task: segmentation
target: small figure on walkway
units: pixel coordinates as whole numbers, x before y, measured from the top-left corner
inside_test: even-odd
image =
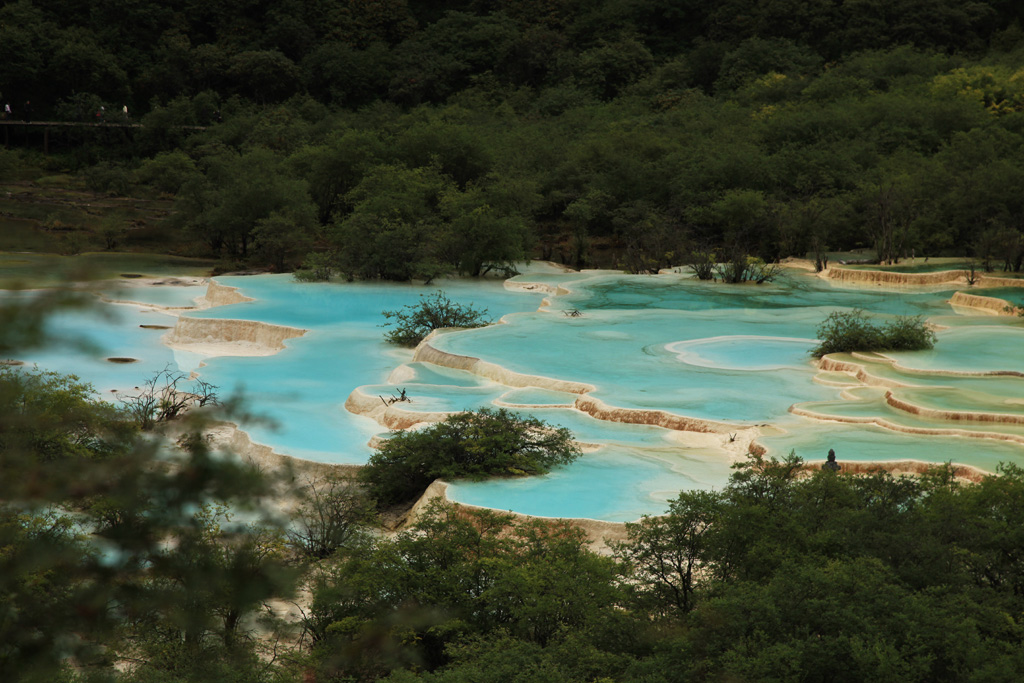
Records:
[[[824,470],[836,472],[841,469],[840,465],[836,461],[836,457],[834,449],[830,449],[828,453],[827,460],[822,466],[823,471]]]
[[[105,107],[101,105],[96,114],[96,119],[98,123],[102,123],[104,121],[105,111]]]
[[[23,121],[27,123],[31,122],[32,114],[32,109],[30,101],[26,101],[24,105],[23,116]]]
[[[12,115],[12,111],[9,103],[6,103],[4,109],[4,120],[6,120],[10,119]]]
[[[123,115],[125,122],[129,122],[129,117],[127,105],[124,105],[122,109]]]

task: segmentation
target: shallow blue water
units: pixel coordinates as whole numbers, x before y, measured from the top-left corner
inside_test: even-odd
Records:
[[[596,453],[588,453],[572,464],[540,477],[492,480],[480,482],[457,482],[449,486],[448,497],[463,503],[548,517],[588,518],[615,521],[633,521],[644,515],[662,514],[667,507],[666,501],[676,497],[681,490],[701,489],[719,485],[729,474],[729,465],[716,454],[692,449],[674,449],[670,452],[608,447]]]
[[[63,343],[55,343],[43,348],[28,349],[11,355],[30,367],[36,365],[43,369],[76,375],[84,382],[91,383],[100,394],[107,396],[116,391],[125,392],[140,384],[155,372],[168,366],[176,367],[174,353],[159,340],[167,330],[141,328],[140,324],[171,328],[175,323],[174,317],[133,305],[97,303],[95,307],[56,313],[48,318],[46,325],[47,334]],[[116,363],[106,360],[113,357],[137,359],[132,363]]]
[[[151,304],[166,307],[190,307],[195,305],[195,299],[204,295],[206,291],[206,286],[185,286],[157,285],[155,286],[111,286],[103,288],[98,292],[108,299],[118,301],[135,302],[145,304]]]
[[[975,293],[979,295],[998,298],[1016,306],[1024,306],[1024,287],[1004,287],[1002,288],[984,288],[976,290],[971,290],[971,293]]]
[[[1018,445],[989,439],[978,439],[950,436],[932,437],[901,433],[866,425],[849,425],[805,420],[792,425],[793,431],[781,436],[763,437],[758,441],[776,455],[780,456],[793,451],[805,460],[824,460],[829,449],[835,449],[838,461],[880,462],[909,459],[936,463],[951,462],[969,465],[994,473],[999,463],[1007,462],[1024,466],[1024,448]]]
[[[298,284],[288,276],[218,277],[220,283],[235,287],[257,300],[194,313],[196,317],[254,320],[308,329],[307,335],[286,341],[286,348],[275,356],[251,358],[223,357],[207,359],[202,377],[227,390],[241,393],[252,410],[275,419],[276,429],[258,425],[249,431],[254,440],[289,454],[326,462],[362,464],[372,451],[365,443],[382,428],[370,419],[348,413],[343,406],[351,390],[363,385],[383,385],[394,368],[411,360],[412,352],[383,342],[383,310],[397,310],[441,289],[454,301],[487,310],[493,318],[507,311],[531,310],[540,305],[541,294],[509,293],[500,282],[441,282],[432,288],[400,284]],[[441,369],[426,381],[439,385],[434,396],[413,390],[413,409],[458,411],[485,405],[507,389],[495,387],[488,392],[448,385]],[[389,395],[394,386],[372,386],[366,393]]]
[[[940,331],[935,347],[931,351],[907,353],[887,353],[905,367],[918,369],[983,372],[1002,371],[1024,372],[1024,324],[977,325]]]
[[[764,286],[702,283],[680,275],[636,276],[602,273],[567,274],[548,269],[515,278],[546,285],[533,291],[510,291],[497,282],[440,282],[430,287],[395,284],[298,284],[288,276],[222,277],[220,283],[237,287],[254,301],[191,313],[198,317],[256,320],[310,330],[305,336],[288,340],[283,351],[268,357],[210,357],[167,349],[158,341],[163,332],[139,328],[140,324],[174,325],[173,318],[135,306],[104,306],[122,315],[110,321],[89,312],[56,315],[52,324],[59,337],[89,337],[96,349],[61,348],[27,353],[17,358],[82,376],[103,392],[130,387],[170,363],[184,371],[197,370],[226,394],[241,392],[249,409],[277,423],[246,426],[253,439],[288,454],[327,462],[362,463],[371,455],[367,440],[383,430],[374,420],[349,413],[343,406],[352,389],[387,398],[404,388],[413,401],[401,407],[412,412],[455,411],[495,405],[536,406],[517,410],[572,429],[579,441],[599,446],[568,467],[538,478],[454,483],[449,496],[462,502],[544,516],[587,517],[621,522],[661,512],[680,489],[723,486],[734,458],[719,446],[683,449],[675,433],[658,427],[600,421],[570,407],[577,396],[540,387],[512,387],[466,372],[412,361],[412,352],[383,342],[382,310],[396,310],[442,288],[453,300],[486,309],[504,324],[437,336],[432,343],[442,351],[480,358],[519,373],[592,384],[594,397],[613,407],[649,409],[738,425],[777,425],[787,433],[758,439],[775,455],[794,449],[803,457],[817,460],[834,447],[842,460],[911,459],[966,462],[992,471],[1000,461],[1024,462],[1024,446],[1004,442],[906,435],[870,426],[823,422],[787,413],[794,403],[839,401],[841,388],[816,382],[810,355],[818,326],[830,311],[863,308],[878,316],[922,315],[944,326],[935,350],[894,355],[902,366],[930,370],[1024,370],[1024,321],[952,315],[948,290],[916,291],[837,287],[818,278],[793,274]],[[1016,384],[1008,379],[969,378],[956,385],[1012,399]],[[172,305],[197,292],[167,290],[151,295]],[[117,366],[104,360],[108,356],[138,357],[139,363]],[[942,376],[929,376],[922,386],[944,387]],[[540,293],[553,285],[569,291],[560,297]],[[871,408],[847,406],[846,415]],[[577,308],[579,318],[562,314]]]

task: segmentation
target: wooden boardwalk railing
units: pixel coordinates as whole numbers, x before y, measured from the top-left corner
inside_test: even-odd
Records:
[[[20,126],[34,128],[42,128],[43,135],[44,155],[49,153],[49,133],[51,129],[68,128],[109,128],[132,129],[144,128],[143,124],[139,123],[110,121],[84,122],[49,121],[28,121],[8,119],[0,121],[0,126],[4,126],[4,147],[9,146],[9,131],[11,126]],[[205,130],[207,126],[172,126],[172,128],[184,130]]]

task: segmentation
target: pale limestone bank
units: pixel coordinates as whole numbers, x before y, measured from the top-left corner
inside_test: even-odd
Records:
[[[1024,415],[1020,414],[999,413],[975,411],[959,411],[928,408],[897,397],[890,390],[885,392],[885,399],[888,405],[898,410],[921,417],[946,422],[974,422],[983,423],[1017,425],[1024,424]]]
[[[341,475],[354,478],[362,466],[326,463],[299,458],[276,452],[269,446],[253,442],[249,435],[232,422],[217,423],[206,432],[210,437],[213,446],[234,454],[242,460],[251,464],[266,473],[281,474],[299,478],[304,477],[321,478],[334,475]]]
[[[831,280],[844,283],[873,284],[892,286],[911,286],[934,285],[952,283],[966,283],[967,271],[963,270],[952,270],[923,273],[907,273],[877,270],[863,270],[834,267],[823,271],[822,275]]]
[[[504,284],[504,288],[510,291],[533,292],[539,292],[547,294],[553,294],[557,291],[557,286],[535,282],[516,282],[507,280]]]
[[[1004,287],[1024,287],[1024,278],[1009,278],[985,275],[983,275],[978,278],[977,286],[985,288]]]
[[[819,421],[852,424],[872,424],[893,431],[919,435],[960,437],[986,439],[1024,444],[1024,435],[987,431],[981,431],[958,428],[928,427],[915,427],[896,423],[882,417],[874,416],[857,417],[851,416],[842,416],[820,413],[794,404],[789,409],[789,413],[814,419]]]
[[[108,282],[121,290],[122,298],[115,299],[104,297],[105,302],[120,304],[130,304],[144,307],[175,315],[191,310],[203,310],[215,307],[253,301],[255,299],[241,294],[236,287],[227,286],[202,278],[137,278],[129,280],[113,280]],[[169,306],[142,301],[137,301],[131,298],[131,290],[152,287],[195,287],[198,292],[204,283],[206,287],[204,294],[198,294],[193,299],[193,305],[179,306]]]
[[[322,482],[329,478],[342,477],[354,480],[359,470],[359,466],[316,462],[279,453],[268,446],[253,442],[249,435],[232,422],[215,422],[206,426],[203,432],[215,457],[227,458],[253,467],[268,477],[269,495],[263,502],[273,513],[285,516],[292,516],[302,506],[298,491],[312,482]],[[171,442],[176,442],[182,437],[191,432],[194,426],[187,423],[171,422],[162,426],[162,434]]]
[[[783,259],[779,263],[779,265],[800,270],[814,272],[818,272],[814,263],[809,259],[793,257],[788,257]]]
[[[576,399],[575,407],[597,419],[613,422],[657,426],[676,431],[720,434],[733,433],[745,429],[736,425],[704,419],[681,416],[659,410],[647,409],[632,409],[609,406],[598,399],[588,396],[580,396]]]
[[[402,403],[387,404],[381,397],[364,392],[361,388],[356,388],[350,393],[344,405],[345,409],[352,413],[373,419],[379,424],[391,430],[401,430],[408,429],[418,424],[441,422],[453,413],[444,411],[417,411],[404,409]]]
[[[911,385],[888,378],[879,377],[868,372],[864,364],[836,359],[828,354],[818,361],[818,370],[825,372],[835,372],[847,374],[860,381],[863,385],[892,388],[906,387]]]
[[[197,299],[197,307],[203,309],[252,301],[255,299],[244,295],[239,292],[238,288],[220,284],[211,280],[208,285],[207,290],[204,296]]]
[[[528,387],[545,389],[577,395],[572,407],[597,419],[613,422],[656,426],[678,432],[731,435],[734,442],[736,433],[757,430],[750,427],[678,415],[659,410],[635,409],[610,406],[588,394],[597,388],[590,384],[517,373],[478,358],[441,351],[430,345],[428,336],[416,349],[413,360],[465,371],[509,387]],[[358,388],[351,392],[344,406],[350,412],[372,418],[380,424],[391,429],[404,429],[423,422],[435,422],[445,419],[451,412],[426,412],[406,410],[401,403],[388,403],[379,396],[372,396]]]
[[[969,294],[964,292],[956,292],[949,301],[952,306],[957,307],[981,310],[996,315],[1017,315],[1017,309],[1009,302],[999,298],[973,294]]]
[[[827,355],[818,361],[819,370],[844,373],[856,378],[864,385],[886,388],[884,399],[889,406],[906,414],[933,420],[941,424],[934,427],[917,427],[899,424],[880,416],[841,416],[816,412],[800,405],[791,406],[788,412],[817,420],[855,424],[871,424],[891,430],[910,434],[955,436],[996,440],[1024,444],[1024,435],[970,429],[959,423],[999,424],[1014,425],[1024,424],[1024,415],[1017,414],[974,411],[941,410],[918,405],[896,396],[892,390],[915,386],[909,384],[871,374],[866,364],[856,362],[864,359],[863,354],[853,353],[853,360],[843,360]],[[1007,376],[1019,377],[1023,374],[1015,371],[965,372],[915,369],[909,370],[898,365],[894,360],[880,356],[873,356],[870,360],[885,362],[894,367],[913,374],[936,376]],[[844,392],[843,398],[852,398]],[[939,426],[946,422],[950,426]]]
[[[1024,373],[1012,370],[973,371],[953,370],[944,370],[917,368],[909,368],[898,363],[895,359],[887,357],[881,354],[868,355],[858,352],[854,352],[850,354],[853,360],[834,359],[831,355],[827,355],[818,361],[818,370],[841,372],[854,376],[864,383],[873,386],[896,387],[906,387],[911,385],[873,375],[867,371],[866,365],[855,361],[859,360],[888,363],[892,368],[905,373],[926,376],[992,377],[1000,376],[1009,377],[1024,377]]]
[[[583,394],[595,390],[594,386],[586,383],[576,382],[514,372],[496,364],[473,357],[454,354],[439,350],[429,344],[431,337],[428,336],[416,349],[413,360],[466,371],[510,387],[533,387],[574,394]]]
[[[284,348],[286,340],[304,335],[306,330],[256,321],[206,318],[195,318],[180,316],[172,331],[163,337],[163,341],[170,348],[198,353],[208,356],[263,356],[274,355]]]
[[[151,277],[126,279],[106,280],[95,283],[80,283],[74,286],[79,289],[87,290],[100,289],[100,299],[107,303],[122,305],[131,305],[175,316],[185,311],[198,309],[202,295],[197,293],[210,281],[203,278]],[[181,287],[196,288],[197,295],[192,299],[192,305],[176,306],[171,306],[136,300],[132,296],[132,291],[158,287],[183,288]],[[102,292],[108,288],[117,289],[117,299]]]
[[[866,475],[882,472],[895,476],[920,476],[942,465],[937,463],[906,459],[881,462],[875,461],[852,461],[844,460],[840,462],[840,473],[859,475]],[[955,479],[966,482],[978,482],[991,474],[974,466],[957,464],[949,465]],[[821,469],[826,460],[810,460],[803,463],[800,468],[800,474],[808,476]],[[756,456],[766,456],[767,450],[755,441],[750,444],[749,454]]]
[[[969,285],[971,277],[970,271],[962,269],[917,273],[910,273],[880,270],[857,269],[838,267],[831,267],[818,275],[838,283],[896,286],[929,286],[954,284]],[[1024,278],[1006,278],[984,275],[976,272],[973,277],[973,286],[980,288],[1007,287],[1024,287]]]

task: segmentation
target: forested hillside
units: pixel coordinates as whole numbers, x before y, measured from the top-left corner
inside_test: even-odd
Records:
[[[63,134],[42,169],[79,171],[101,193],[174,196],[176,211],[164,226],[167,250],[224,258],[227,264],[285,269],[320,264],[353,278],[424,279],[450,272],[476,275],[526,257],[550,258],[578,266],[613,266],[639,272],[687,262],[755,257],[765,260],[863,248],[882,261],[939,254],[975,256],[988,267],[1020,270],[1022,261],[1024,154],[1024,40],[1019,24],[1024,6],[1010,0],[816,1],[812,2],[587,0],[520,2],[295,1],[289,2],[69,2],[22,0],[0,8],[0,91],[17,119],[75,120],[121,122],[125,105],[138,129],[86,128]],[[13,147],[25,155],[39,148],[29,132],[13,131]],[[12,152],[6,153],[0,171],[19,178]],[[127,228],[120,246],[143,248]],[[83,246],[101,248],[104,242],[94,235]]]

